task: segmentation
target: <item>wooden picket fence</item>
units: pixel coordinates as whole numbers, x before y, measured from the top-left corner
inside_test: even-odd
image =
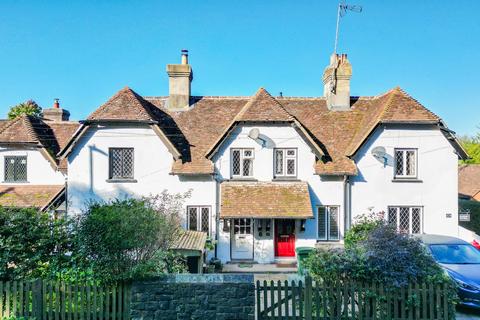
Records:
[[[0,282],[0,319],[22,318],[40,320],[129,320],[130,286],[125,283],[120,283],[113,286],[99,286],[87,284],[68,284],[63,282],[37,281],[14,281]]]
[[[351,319],[370,320],[393,319],[397,320],[410,319],[449,319],[454,306],[447,296],[449,290],[444,286],[429,284],[415,284],[394,292],[384,290],[383,284],[372,284],[347,282],[330,285],[323,283],[313,283],[311,277],[306,276],[305,281],[270,281],[256,282],[256,311],[258,320],[281,319]]]

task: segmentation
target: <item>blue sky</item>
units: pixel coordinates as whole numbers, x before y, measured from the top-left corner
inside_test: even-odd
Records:
[[[83,119],[117,91],[127,85],[142,95],[168,95],[168,85],[165,64],[179,62],[181,48],[189,49],[195,77],[192,87],[194,95],[252,95],[261,85],[275,95],[281,91],[287,96],[322,96],[321,75],[333,50],[337,0],[270,0],[214,1],[204,0],[148,1],[42,1],[0,0],[0,116],[5,116],[9,107],[27,99],[34,99],[43,107],[50,107],[55,97],[61,98],[62,106],[70,110],[73,119]],[[477,94],[480,89],[480,1],[350,0],[363,6],[362,14],[350,13],[341,21],[339,52],[347,52],[353,66],[352,95],[378,95],[398,85],[444,119],[451,128],[461,134],[475,133],[480,122],[480,104]]]

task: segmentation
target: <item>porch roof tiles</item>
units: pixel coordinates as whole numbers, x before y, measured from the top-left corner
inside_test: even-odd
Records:
[[[220,218],[237,218],[241,217],[260,218],[291,218],[302,219],[313,218],[313,214],[308,186],[307,182],[241,182],[229,181],[221,184],[221,207]]]
[[[34,207],[43,210],[49,206],[64,190],[65,186],[63,185],[4,185],[0,187],[0,206],[11,207]]]

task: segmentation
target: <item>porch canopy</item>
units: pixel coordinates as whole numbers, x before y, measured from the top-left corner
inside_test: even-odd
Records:
[[[253,182],[229,181],[221,184],[221,203],[220,218],[224,219],[233,218],[267,218],[290,219],[308,219],[314,217],[307,182]]]

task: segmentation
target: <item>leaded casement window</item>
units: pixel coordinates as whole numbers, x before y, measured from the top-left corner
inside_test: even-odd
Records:
[[[320,206],[317,208],[318,234],[318,240],[327,241],[336,241],[340,240],[340,210],[339,206]]]
[[[231,149],[231,167],[232,177],[253,177],[253,169],[254,153],[254,149]]]
[[[211,220],[210,207],[206,206],[187,206],[187,229],[189,230],[206,232],[209,236],[210,234],[211,224]]]
[[[396,227],[399,232],[411,234],[419,234],[423,233],[423,222],[422,207],[397,206],[399,207],[389,207],[387,219],[388,223],[392,224]]]
[[[274,150],[274,173],[275,177],[296,177],[297,173],[297,149],[291,148],[279,148]]]
[[[134,148],[109,148],[109,179],[116,180],[130,180],[134,178]]]
[[[4,161],[4,178],[5,182],[27,182],[27,156],[5,156]]]
[[[394,149],[394,162],[395,178],[417,178],[417,149]]]

